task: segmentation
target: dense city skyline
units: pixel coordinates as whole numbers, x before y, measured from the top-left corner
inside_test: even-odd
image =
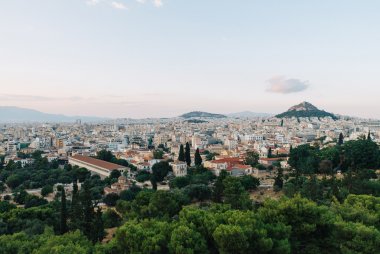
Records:
[[[309,101],[322,109],[338,114],[363,117],[380,118],[380,113],[373,110],[379,106],[377,97],[380,93],[379,78],[376,72],[380,55],[379,42],[380,18],[377,13],[380,3],[376,1],[368,1],[364,4],[357,1],[325,1],[321,2],[279,1],[161,1],[123,0],[29,1],[15,0],[1,2],[0,7],[0,106],[15,106],[35,109],[43,112],[70,115],[91,115],[107,117],[173,117],[189,111],[198,110],[217,113],[230,113],[248,110],[274,114],[279,113],[302,101]]]

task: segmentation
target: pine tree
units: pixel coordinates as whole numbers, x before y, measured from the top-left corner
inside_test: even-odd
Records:
[[[199,151],[199,148],[197,148],[195,154],[195,165],[197,166],[201,166],[202,164],[202,158]]]
[[[344,137],[342,133],[340,133],[339,138],[338,145],[343,145],[344,141]]]
[[[372,141],[371,134],[370,130],[368,133],[367,139],[368,141]]]
[[[191,159],[190,150],[190,146],[188,142],[186,143],[185,154],[185,160],[188,166],[192,165],[191,164]]]
[[[178,160],[181,161],[185,162],[185,158],[184,147],[181,143],[179,153]]]
[[[61,202],[60,219],[60,234],[65,234],[67,231],[68,233],[67,218],[68,216],[67,211],[66,196],[64,187],[62,185],[61,190]]]
[[[282,128],[284,124],[284,120],[282,118],[281,122],[281,126]]]

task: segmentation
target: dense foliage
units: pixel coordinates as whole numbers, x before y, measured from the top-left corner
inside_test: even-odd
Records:
[[[171,253],[175,254],[194,253],[337,253],[378,253],[380,249],[380,184],[374,171],[380,167],[380,149],[370,138],[365,138],[322,148],[310,145],[302,145],[291,149],[289,161],[291,171],[285,171],[277,164],[273,190],[282,191],[285,195],[278,199],[269,199],[260,203],[251,199],[250,192],[258,188],[260,181],[252,176],[232,177],[225,170],[217,177],[200,165],[198,154],[195,167],[190,167],[186,177],[171,177],[169,163],[164,161],[156,164],[151,173],[142,171],[136,175],[141,181],[152,180],[154,189],[143,189],[135,185],[119,194],[103,195],[103,188],[112,183],[120,176],[120,172],[112,172],[111,176],[103,180],[96,176],[91,176],[86,169],[67,166],[59,169],[55,161],[50,163],[38,153],[34,154],[35,164],[23,168],[13,162],[1,169],[0,176],[14,192],[13,200],[19,207],[9,201],[0,201],[0,253],[94,253],[98,254],[129,253]],[[43,196],[56,196],[49,204],[45,199],[29,194],[24,189],[37,186]],[[73,190],[69,196],[62,187],[54,188],[65,176],[70,184],[74,179]],[[118,227],[112,240],[102,244],[107,229]],[[257,165],[258,154],[249,152],[245,164]],[[158,182],[168,181],[170,190],[155,190]],[[116,159],[107,152],[101,152],[98,158],[111,161]],[[109,207],[103,211],[98,205],[101,200]],[[45,179],[40,183],[33,183],[41,173]],[[184,150],[184,161],[188,156]]]

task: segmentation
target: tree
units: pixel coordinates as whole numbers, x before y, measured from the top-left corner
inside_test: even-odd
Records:
[[[104,223],[102,217],[102,212],[100,207],[98,207],[95,214],[92,224],[91,237],[92,242],[94,243],[102,241],[105,235],[104,227]]]
[[[97,159],[103,160],[109,162],[111,162],[114,157],[114,154],[113,156],[112,152],[106,150],[102,150],[97,153]]]
[[[124,191],[120,192],[120,198],[121,200],[130,201],[134,200],[139,191],[141,191],[140,187],[136,186],[138,189],[138,191],[135,191],[131,188],[127,190],[122,190]]]
[[[153,155],[154,159],[163,159],[164,152],[161,150],[155,150],[154,152],[153,150]]]
[[[152,175],[154,178],[156,182],[162,182],[169,172],[170,171],[172,171],[172,169],[168,162],[164,161],[162,161],[153,165],[152,170]]]
[[[320,172],[326,175],[332,175],[334,174],[333,169],[333,165],[332,161],[328,160],[322,160],[319,164],[319,172]]]
[[[334,225],[336,225],[334,235],[334,243],[337,247],[340,253],[360,253],[367,254],[378,253],[380,246],[380,232],[373,227],[368,227],[360,223],[346,222],[338,222]]]
[[[10,211],[11,210],[16,208],[16,205],[12,204],[7,201],[0,201],[0,213],[5,213]]]
[[[59,254],[82,253],[90,253],[94,247],[91,246],[91,242],[86,239],[79,231],[72,232],[61,236],[47,235],[43,235],[39,242],[42,243],[41,247],[36,250],[35,253],[46,254]]]
[[[246,175],[239,178],[238,178],[240,181],[245,190],[250,191],[254,190],[258,188],[260,184],[260,180],[259,179],[254,177],[250,175]]]
[[[152,217],[162,218],[163,217],[172,218],[173,216],[178,214],[182,207],[184,205],[188,203],[188,199],[182,192],[178,191],[161,191],[159,190],[152,195],[149,201],[148,209]]]
[[[197,148],[195,154],[195,156],[194,161],[196,166],[201,166],[202,164],[202,158],[199,151],[199,148]]]
[[[94,217],[94,209],[90,187],[90,183],[87,179],[82,185],[82,187],[80,199],[83,211],[83,224],[82,222],[83,228],[83,233],[90,239],[91,239],[92,233],[92,224]]]
[[[115,193],[110,193],[108,194],[104,197],[103,202],[108,206],[112,206],[112,207],[116,205],[116,203],[120,198],[121,197],[117,194]]]
[[[295,174],[297,181],[302,174],[311,174],[315,173],[318,169],[319,164],[318,149],[309,145],[310,144],[305,144],[307,145],[301,145],[296,148],[291,149],[290,157],[288,161],[289,165],[295,170]]]
[[[344,137],[342,133],[340,133],[339,138],[338,145],[343,145],[344,141]]]
[[[239,179],[234,177],[228,176],[230,177],[226,177],[223,181],[224,189],[223,193],[224,197],[224,202],[231,205],[231,208],[236,209],[247,209],[251,207],[252,203],[247,192],[245,190]]]
[[[14,189],[21,185],[25,180],[21,175],[15,174],[10,176],[9,176],[6,182],[7,186],[11,188],[12,189]]]
[[[362,169],[375,169],[380,165],[378,165],[380,157],[379,147],[376,143],[369,140],[352,140],[354,141],[349,141],[345,143],[343,147],[344,155],[345,167],[346,169],[350,168],[356,173]]]
[[[117,179],[121,176],[121,172],[118,170],[112,170],[109,177],[111,179]]]
[[[63,186],[61,186],[61,201],[60,218],[60,234],[65,234],[68,230],[67,222],[68,218],[67,210],[66,197],[65,190]]]
[[[249,244],[248,240],[241,227],[233,225],[219,225],[213,234],[213,238],[214,238],[219,250],[220,254],[227,254],[231,253],[242,254],[247,253],[248,248]]]
[[[13,198],[14,202],[15,202],[19,204],[25,204],[25,202],[26,198],[29,194],[23,189],[21,190],[20,191],[13,194],[14,196],[14,200]]]
[[[192,165],[191,164],[191,160],[190,149],[190,145],[187,141],[185,151],[185,160],[188,166]]]
[[[223,202],[222,201],[224,189],[224,185],[223,182],[224,180],[228,175],[227,171],[223,170],[222,170],[216,180],[213,189],[213,194],[212,192],[213,201],[219,203]]]
[[[204,253],[208,253],[207,245],[206,242],[200,233],[186,226],[179,226],[172,232],[169,244],[169,248],[173,254],[187,254]]]
[[[80,198],[78,188],[77,182],[75,181],[74,180],[73,185],[72,200],[71,205],[70,218],[71,218],[70,222],[70,226],[71,230],[82,229],[83,217],[83,213],[80,202]]]
[[[144,220],[139,223],[139,222],[132,220],[129,221],[118,229],[115,239],[117,251],[114,253],[169,253],[168,247],[171,235],[172,229],[171,225],[167,222],[151,219],[153,220]]]
[[[268,156],[268,158],[272,158],[272,149],[271,146],[268,150],[267,158]]]
[[[49,185],[45,185],[41,190],[41,194],[44,198],[45,197],[51,193],[53,193],[53,186]]]
[[[178,160],[181,161],[185,162],[186,161],[185,158],[184,147],[181,143],[179,153]]]
[[[210,199],[212,193],[210,187],[204,184],[193,184],[189,185],[184,188],[184,192],[191,200],[195,199],[199,201],[202,201]]]
[[[247,152],[244,163],[245,165],[249,165],[253,167],[255,167],[258,163],[259,158],[259,154],[255,152],[251,151]]]
[[[103,213],[102,218],[102,219],[104,223],[104,227],[107,228],[112,228],[120,226],[122,219],[116,211],[112,209],[108,209],[107,211]]]
[[[140,171],[139,171],[136,176],[136,178],[135,176],[136,181],[143,183],[143,182],[148,181],[151,179],[151,175],[148,171],[144,170]]]
[[[277,174],[274,182],[274,190],[277,191],[281,190],[283,187],[283,170],[280,166],[277,170]]]
[[[191,183],[191,180],[189,176],[185,176],[183,177],[176,177],[171,180],[170,179],[169,185],[171,189],[179,188],[179,189],[183,188],[187,186]]]

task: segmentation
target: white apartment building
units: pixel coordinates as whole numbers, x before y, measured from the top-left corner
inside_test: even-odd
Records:
[[[185,162],[178,161],[170,163],[171,167],[172,166],[173,173],[175,177],[182,177],[187,175],[187,164]]]

